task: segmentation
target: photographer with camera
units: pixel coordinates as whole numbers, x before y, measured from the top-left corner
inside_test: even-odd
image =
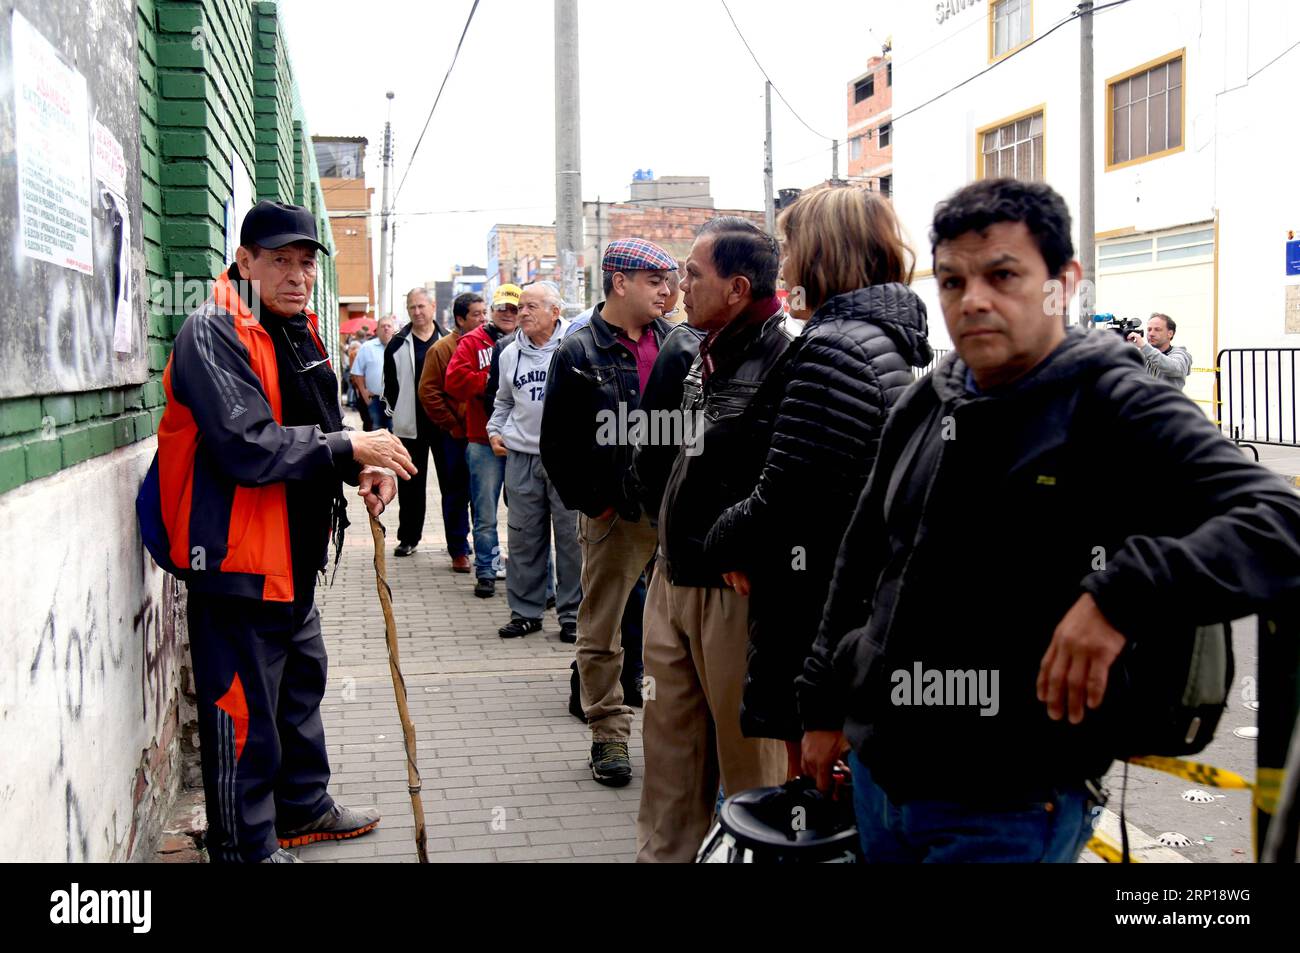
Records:
[[[1153,313],[1148,321],[1145,340],[1140,332],[1127,334],[1127,340],[1140,349],[1148,374],[1166,381],[1182,390],[1186,385],[1186,380],[1192,366],[1192,356],[1185,347],[1171,345],[1176,329],[1176,323],[1169,316],[1159,313]]]

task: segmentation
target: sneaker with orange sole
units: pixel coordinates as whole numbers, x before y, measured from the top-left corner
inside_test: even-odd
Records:
[[[373,830],[380,822],[380,814],[374,810],[358,811],[343,807],[337,803],[315,820],[293,831],[277,835],[280,848],[301,847],[315,842],[355,838]]]

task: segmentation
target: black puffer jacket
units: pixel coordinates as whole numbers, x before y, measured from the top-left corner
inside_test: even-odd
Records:
[[[1113,692],[1122,679],[1110,679],[1106,701],[1077,725],[1050,720],[1035,694],[1039,664],[1061,619],[1084,592],[1091,593],[1105,618],[1134,645],[1191,637],[1194,627],[1248,616],[1300,586],[1300,498],[1276,475],[1249,461],[1184,394],[1146,374],[1137,350],[1109,334],[1071,330],[1059,348],[1023,379],[984,393],[970,389],[966,367],[954,352],[899,399],[882,435],[875,469],[845,533],[817,640],[798,683],[801,716],[808,729],[840,729],[892,800],[1033,800],[1050,788],[1101,776],[1110,764],[1114,737],[1132,726],[1114,722]],[[918,700],[920,673],[983,673],[994,688],[987,706],[945,697]],[[1105,491],[1116,483],[1159,488],[1159,505],[1136,505]]]
[[[765,464],[753,493],[721,514],[705,542],[708,555],[728,571],[743,570],[752,579],[749,662],[741,715],[742,729],[747,736],[798,740],[802,733],[794,685],[814,642],[842,537],[875,460],[878,441],[888,411],[913,380],[912,367],[923,367],[931,360],[925,305],[907,286],[887,283],[836,296],[817,310],[792,348],[783,369],[784,391]]]

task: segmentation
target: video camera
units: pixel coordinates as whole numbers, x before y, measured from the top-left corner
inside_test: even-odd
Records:
[[[1093,330],[1103,329],[1114,331],[1126,341],[1130,333],[1137,333],[1144,336],[1144,327],[1143,322],[1137,319],[1118,317],[1110,313],[1101,313],[1093,315]]]

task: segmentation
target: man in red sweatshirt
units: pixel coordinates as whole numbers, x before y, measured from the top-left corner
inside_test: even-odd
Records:
[[[449,395],[467,403],[466,424],[467,447],[466,456],[469,471],[476,581],[475,595],[484,598],[494,596],[496,577],[501,565],[497,527],[499,502],[504,478],[504,458],[496,456],[489,443],[486,428],[495,395],[487,393],[494,349],[498,343],[516,331],[521,288],[512,284],[505,284],[496,289],[493,296],[491,320],[461,338],[447,366],[444,388]]]

